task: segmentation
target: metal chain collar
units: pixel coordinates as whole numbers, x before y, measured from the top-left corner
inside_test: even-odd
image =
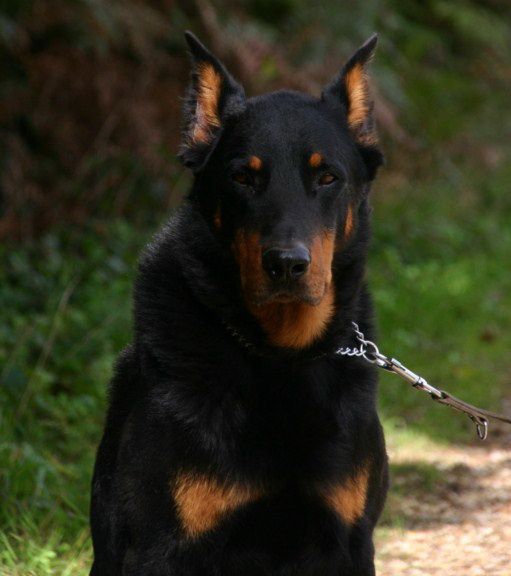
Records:
[[[408,382],[415,388],[428,393],[433,400],[451,407],[468,415],[476,426],[477,434],[481,440],[486,439],[488,432],[488,418],[494,418],[511,424],[511,418],[475,407],[453,396],[444,390],[438,389],[429,384],[425,379],[410,370],[394,358],[390,358],[381,353],[375,343],[367,339],[356,323],[351,322],[359,344],[359,348],[342,347],[336,350],[335,354],[342,356],[355,357],[360,357],[370,363],[375,364],[381,368],[398,375]]]

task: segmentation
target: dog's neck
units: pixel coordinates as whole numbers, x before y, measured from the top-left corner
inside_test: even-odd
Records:
[[[251,313],[256,317],[271,343],[278,347],[299,350],[306,348],[321,338],[327,329],[335,312],[335,297],[334,288],[331,283],[319,305],[313,305],[302,302],[281,303],[277,302],[250,308]]]

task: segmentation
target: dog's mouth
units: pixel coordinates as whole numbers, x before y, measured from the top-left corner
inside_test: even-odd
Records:
[[[244,291],[244,299],[250,307],[261,307],[270,304],[285,304],[302,303],[312,306],[316,306],[320,304],[329,286],[325,282],[322,287],[318,287],[310,286],[305,283],[298,285],[276,287],[272,286],[256,287],[246,287]]]

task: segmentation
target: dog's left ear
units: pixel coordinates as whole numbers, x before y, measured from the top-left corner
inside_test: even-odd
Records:
[[[368,80],[367,67],[374,54],[377,42],[377,35],[374,34],[354,53],[343,68],[340,74],[323,90],[322,99],[335,108],[341,106],[345,115],[348,127],[366,164],[369,180],[373,179],[379,166],[383,163],[383,156],[377,147],[377,137],[374,116],[374,104],[370,92]]]
[[[191,76],[191,81],[184,100],[183,138],[179,153],[179,157],[185,165],[196,171],[202,167],[214,148],[224,127],[226,121],[230,116],[240,113],[245,108],[245,96],[243,88],[238,84],[221,63],[191,32],[187,31],[185,37],[189,47],[193,66]]]

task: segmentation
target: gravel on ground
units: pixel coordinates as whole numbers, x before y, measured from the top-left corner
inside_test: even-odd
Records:
[[[493,426],[489,429],[494,438],[475,445],[455,447],[451,446],[411,453],[407,451],[388,452],[394,471],[387,515],[377,534],[376,543],[378,576],[435,576],[439,575],[474,576],[484,575],[499,576],[511,576],[511,432],[504,427]],[[424,473],[430,480],[425,488]]]

